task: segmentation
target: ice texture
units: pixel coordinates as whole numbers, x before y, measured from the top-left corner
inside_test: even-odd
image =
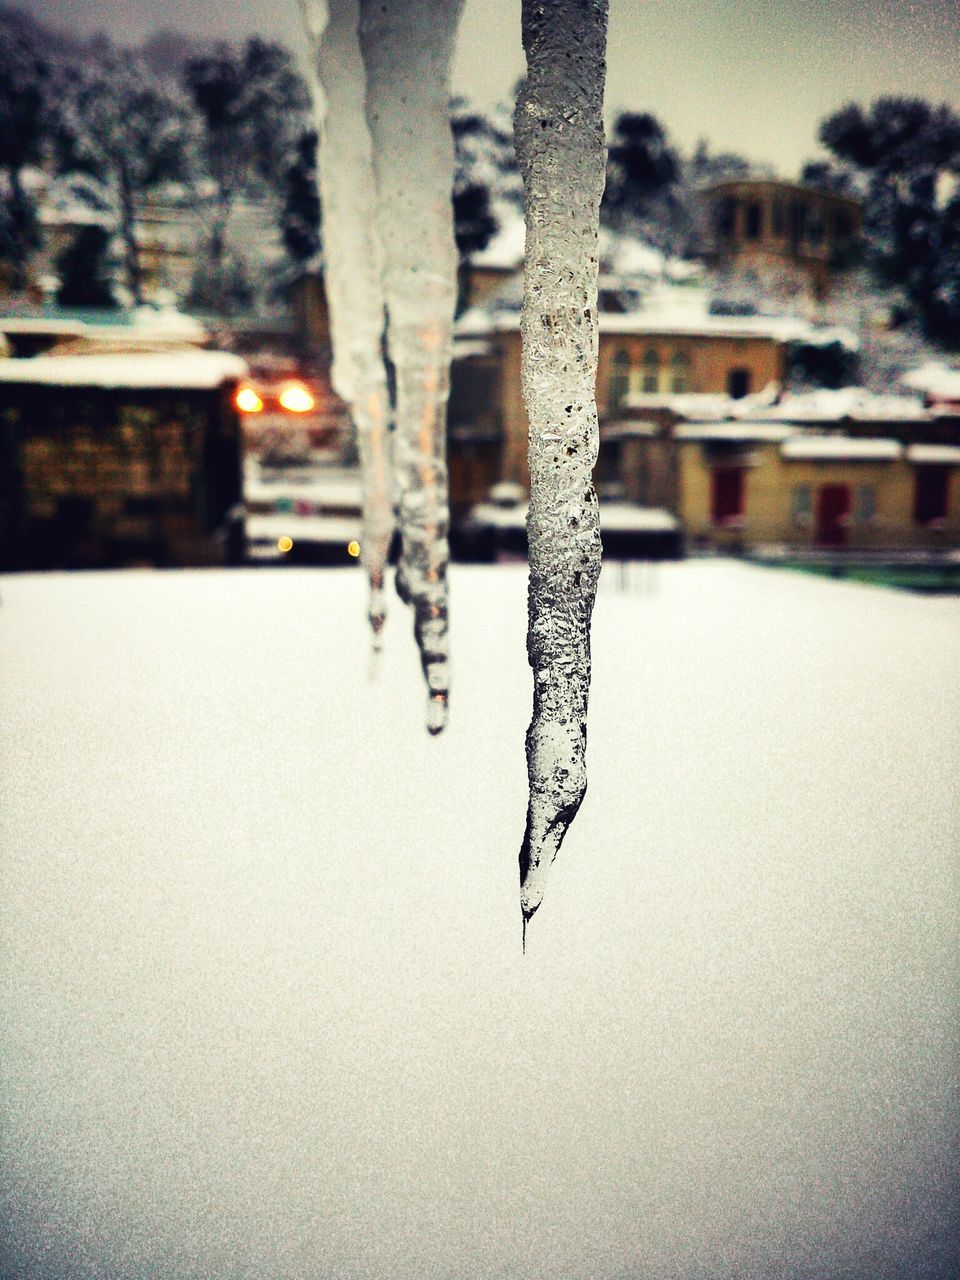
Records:
[[[547,873],[586,792],[586,726],[590,671],[590,623],[601,562],[598,506],[591,478],[599,443],[595,390],[598,351],[597,296],[599,206],[604,183],[605,147],[602,113],[607,0],[522,0],[522,33],[528,68],[515,109],[515,144],[524,186],[526,233],[524,298],[522,316],[522,388],[529,421],[530,506],[528,515],[529,567],[527,652],[534,676],[533,715],[526,737],[529,795],[526,828],[520,855],[521,903],[524,928],[541,903]]]
[[[388,349],[396,374],[394,462],[401,549],[396,585],[401,598],[413,607],[415,633],[428,690],[427,727],[433,735],[446,724],[448,700],[448,592],[447,581],[449,512],[445,430],[458,265],[451,198],[455,157],[449,122],[450,69],[462,0],[360,0],[360,40],[367,78],[367,116],[372,142],[388,322]]]
[[[318,173],[323,219],[325,285],[329,308],[333,351],[332,383],[338,395],[348,404],[356,431],[361,470],[362,512],[360,560],[369,582],[369,615],[375,656],[380,651],[386,610],[384,580],[394,522],[390,436],[390,404],[382,344],[385,314],[381,269],[382,255],[375,220],[375,195],[370,136],[365,113],[365,73],[360,50],[358,0],[300,0],[314,55],[314,100],[319,136]]]

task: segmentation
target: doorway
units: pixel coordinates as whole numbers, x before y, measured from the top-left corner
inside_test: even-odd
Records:
[[[823,547],[843,547],[847,544],[849,519],[851,507],[851,490],[849,485],[841,484],[825,484],[819,488],[817,498],[816,527],[816,544]]]

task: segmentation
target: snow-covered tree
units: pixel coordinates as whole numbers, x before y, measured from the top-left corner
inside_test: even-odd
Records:
[[[21,289],[26,283],[28,258],[39,242],[39,228],[34,203],[23,182],[23,168],[40,161],[49,130],[49,67],[42,50],[42,32],[21,13],[3,8],[0,12],[0,263],[5,264],[12,287]]]
[[[137,216],[151,188],[165,179],[183,175],[189,122],[186,103],[168,86],[155,78],[135,51],[118,48],[101,36],[90,44],[82,57],[71,59],[58,70],[59,126],[58,152],[61,169],[91,172],[107,184],[111,191],[123,248],[125,282],[135,300],[142,300],[141,272],[136,227]]]
[[[294,156],[285,169],[283,203],[281,226],[283,242],[289,256],[297,263],[307,263],[319,252],[321,245],[321,208],[317,182],[317,158],[318,136],[316,130],[308,129],[303,132],[295,145]]]
[[[212,191],[201,207],[207,230],[207,260],[203,268],[213,279],[223,272],[228,254],[227,230],[231,212],[240,194],[249,189],[275,197],[280,194],[288,157],[307,126],[308,95],[303,81],[294,68],[290,53],[280,45],[253,37],[240,47],[220,43],[212,52],[189,59],[183,68],[183,84],[199,120],[199,148],[203,176],[210,181]]]
[[[681,246],[677,235],[683,204],[681,185],[681,162],[679,154],[670,143],[663,125],[650,113],[624,112],[616,118],[608,151],[606,183],[601,210],[603,222],[617,230],[636,234],[665,252],[676,253]]]
[[[960,117],[947,105],[937,107],[918,98],[882,97],[867,110],[851,103],[822,121],[819,139],[833,154],[865,179],[865,232],[871,260],[882,281],[902,285],[925,331],[951,346],[960,346]]]
[[[493,195],[499,175],[494,127],[485,115],[472,109],[463,98],[453,98],[450,115],[455,151],[455,165],[453,195],[455,234],[458,251],[462,261],[485,247],[499,226],[493,210]]]

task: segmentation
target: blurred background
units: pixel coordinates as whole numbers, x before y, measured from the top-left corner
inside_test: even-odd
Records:
[[[607,97],[609,156],[601,240],[598,488],[606,555],[619,561],[723,553],[940,591],[960,584],[960,96],[955,67],[960,18],[950,0],[887,3],[637,6],[611,3]],[[352,563],[359,553],[359,485],[350,416],[332,391],[316,151],[297,5],[280,0],[246,13],[217,0],[182,13],[177,4],[41,1],[27,9],[0,7],[0,562],[5,569],[147,565]],[[450,107],[457,154],[453,196],[461,274],[448,430],[453,556],[467,561],[525,556],[526,421],[518,382],[523,223],[510,113],[522,61],[517,3],[466,3]]]

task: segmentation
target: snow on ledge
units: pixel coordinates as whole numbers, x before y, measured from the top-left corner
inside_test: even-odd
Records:
[[[0,360],[0,381],[11,384],[110,388],[131,388],[212,389],[247,375],[247,365],[241,357],[226,352],[190,350],[186,351],[151,353],[108,353],[93,355],[49,356]]]
[[[960,466],[960,447],[950,445],[928,444],[913,444],[907,446],[906,455],[908,461],[917,464],[934,464]]]
[[[898,441],[890,439],[867,439],[836,436],[798,436],[785,441],[781,447],[781,455],[784,459],[798,461],[806,460],[815,461],[895,461],[903,456],[903,447]]]
[[[722,422],[692,423],[676,426],[675,431],[675,438],[681,441],[780,442],[787,440],[798,433],[793,425],[764,422],[732,421]]]
[[[673,532],[680,527],[676,517],[665,509],[637,506],[629,503],[609,502],[599,502],[600,529],[612,532]],[[468,522],[471,526],[512,530],[522,530],[526,528],[528,502],[523,502],[511,507],[505,507],[492,503],[480,503],[471,511]]]
[[[939,361],[929,361],[921,366],[905,374],[900,380],[903,385],[917,391],[923,392],[933,397],[940,397],[949,399],[960,398],[960,369],[954,369]]]

